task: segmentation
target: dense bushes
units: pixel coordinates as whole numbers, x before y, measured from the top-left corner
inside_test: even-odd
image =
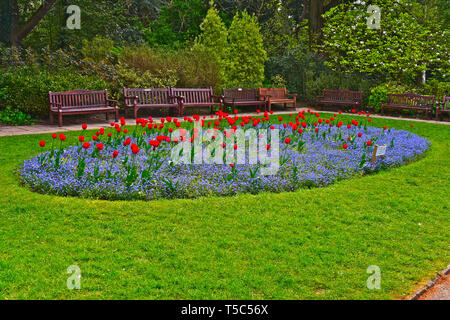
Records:
[[[89,90],[103,90],[108,88],[108,83],[101,79],[95,76],[80,75],[74,72],[51,72],[44,70],[38,70],[34,68],[24,67],[13,72],[0,73],[0,88],[8,87],[8,96],[0,96],[0,105],[10,105],[23,112],[35,116],[44,117],[48,116],[48,91],[63,91],[81,88]]]

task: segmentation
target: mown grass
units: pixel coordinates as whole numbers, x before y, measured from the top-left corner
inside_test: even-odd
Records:
[[[306,299],[393,299],[408,294],[419,281],[425,280],[449,264],[450,252],[448,244],[450,233],[449,172],[450,126],[415,122],[413,129],[408,121],[375,119],[372,125],[394,127],[411,131],[429,139],[433,145],[425,157],[404,167],[387,170],[373,175],[342,181],[326,188],[276,194],[244,195],[226,198],[203,198],[195,200],[176,200],[112,202],[50,196],[34,193],[20,186],[13,170],[25,159],[41,151],[37,140],[48,139],[48,135],[0,137],[0,298],[5,299]],[[82,275],[81,290],[67,290],[67,267],[75,264],[80,267]],[[370,290],[366,287],[367,269],[371,264],[381,267],[381,290]],[[66,134],[71,140],[78,136],[79,131]]]

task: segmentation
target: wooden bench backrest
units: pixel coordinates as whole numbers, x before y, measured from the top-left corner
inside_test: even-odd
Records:
[[[361,102],[363,93],[362,91],[340,90],[325,90],[327,89],[323,90],[323,94],[324,100],[337,101],[344,101]]]
[[[61,108],[71,108],[76,107],[81,108],[85,108],[101,106],[106,106],[107,104],[108,94],[107,90],[100,91],[78,90],[71,90],[73,91],[61,92],[49,92],[49,96],[50,106],[54,103],[56,104],[52,106],[61,105]]]
[[[208,88],[199,88],[201,89],[193,88],[172,88],[172,94],[175,96],[180,96],[184,97],[184,103],[189,104],[204,103],[208,103],[213,102],[213,92],[212,87]]]
[[[258,99],[258,93],[257,89],[237,88],[233,88],[235,89],[223,89],[223,95],[225,99],[226,100],[245,101],[257,101]]]
[[[416,94],[389,94],[388,97],[388,105],[392,104],[395,105],[405,105],[414,108],[414,107],[429,106],[433,106],[434,102],[434,96],[424,96]]]
[[[171,94],[171,88],[154,88],[150,89],[130,88],[124,88],[125,105],[129,106],[133,104],[134,100],[126,97],[137,97],[137,105],[160,105],[176,103],[177,102],[170,98]]]
[[[442,104],[441,106],[442,110],[450,110],[450,96],[444,96],[443,99]]]
[[[259,88],[258,92],[259,94],[259,98],[261,99],[265,98],[262,96],[269,96],[272,98],[278,98],[285,99],[287,94],[286,88]]]

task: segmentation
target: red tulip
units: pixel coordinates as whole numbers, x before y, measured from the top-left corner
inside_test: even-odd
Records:
[[[343,144],[343,148],[346,149],[348,148],[348,145],[347,144]]]
[[[86,149],[88,149],[90,147],[90,143],[86,142],[83,144],[83,148]]]
[[[46,142],[44,141],[40,141],[39,144],[41,147],[45,147]]]
[[[315,132],[318,132],[320,130],[317,128],[315,128]]]
[[[78,138],[79,142],[84,142],[85,138],[83,136],[79,136],[79,140]]]
[[[119,152],[118,151],[114,151],[112,155],[112,156],[114,159],[118,156]]]
[[[388,128],[385,126],[384,125],[383,130],[386,130]]]
[[[61,141],[65,141],[66,140],[66,136],[65,135],[61,133],[60,135],[59,133],[59,137]]]
[[[266,149],[269,150],[271,146],[270,145],[266,145]]]
[[[100,151],[102,150],[104,146],[102,145],[104,144],[100,143],[96,145],[97,149]]]
[[[362,135],[362,133],[358,133],[358,137],[361,137]]]
[[[412,124],[409,126],[414,127],[414,125]]]
[[[372,144],[372,142],[370,141],[368,141],[366,142],[367,146],[371,146]]]
[[[285,141],[286,144],[290,144],[291,140],[292,139],[286,138]]]
[[[95,142],[98,138],[97,136],[93,136],[92,138]]]
[[[82,129],[85,130],[87,129],[87,124],[82,124]]]
[[[57,134],[55,132],[53,135],[52,133],[52,138],[55,139],[57,138]]]

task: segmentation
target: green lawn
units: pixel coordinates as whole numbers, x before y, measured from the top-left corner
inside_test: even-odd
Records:
[[[0,299],[7,299],[236,299],[385,299],[398,298],[411,292],[419,281],[427,280],[450,263],[450,223],[449,180],[450,126],[415,122],[412,129],[407,121],[374,119],[373,125],[405,129],[430,139],[432,146],[425,158],[403,167],[360,178],[342,181],[327,188],[276,194],[245,195],[228,198],[205,198],[194,200],[166,200],[147,202],[109,202],[40,195],[20,187],[13,171],[25,159],[41,151],[37,140],[48,139],[49,135],[0,137]],[[82,275],[81,290],[67,290],[67,267],[74,264],[80,266]],[[381,290],[369,290],[366,286],[368,265],[378,265],[381,269]],[[78,137],[79,131],[66,134],[70,138]]]

